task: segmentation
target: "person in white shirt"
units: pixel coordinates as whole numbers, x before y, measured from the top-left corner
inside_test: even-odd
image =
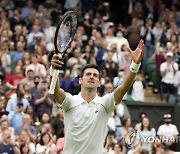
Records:
[[[103,152],[103,143],[105,138],[108,119],[113,111],[115,106],[120,103],[124,95],[130,88],[139,69],[144,49],[144,41],[140,40],[139,44],[134,52],[129,47],[128,50],[133,60],[129,70],[126,75],[122,84],[115,89],[112,93],[107,94],[102,97],[97,96],[97,89],[100,85],[100,71],[97,65],[90,64],[83,67],[81,76],[79,80],[81,87],[81,92],[77,95],[72,96],[71,94],[67,93],[62,89],[60,87],[59,82],[59,78],[56,83],[54,96],[57,102],[62,105],[64,112],[65,134],[65,143],[63,151],[63,154],[99,154]],[[58,55],[54,53],[51,63],[51,68],[50,72],[51,76],[55,68],[62,68],[63,62],[59,60]]]
[[[171,114],[165,114],[164,117],[164,124],[159,126],[157,133],[157,134],[161,139],[162,137],[162,141],[164,141],[163,143],[164,145],[172,150],[175,150],[175,142],[179,133],[177,128],[176,125],[175,125],[171,123],[172,121],[172,119]]]
[[[164,95],[165,100],[163,101],[168,101],[169,96],[170,94],[174,95],[176,92],[176,87],[174,85],[175,75],[179,68],[178,69],[178,65],[173,59],[173,53],[171,52],[167,52],[166,57],[166,61],[161,64],[160,67],[160,73],[162,77],[161,81],[162,83],[162,91]]]

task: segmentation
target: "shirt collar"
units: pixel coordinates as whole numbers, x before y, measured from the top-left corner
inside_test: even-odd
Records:
[[[80,100],[82,103],[85,102],[87,103],[87,101],[82,98],[81,93],[82,92],[79,92],[78,96],[80,99]],[[98,95],[96,94],[95,98],[89,103],[91,103],[96,104],[98,99]]]

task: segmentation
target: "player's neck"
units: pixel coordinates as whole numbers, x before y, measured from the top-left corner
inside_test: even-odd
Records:
[[[83,99],[89,103],[91,101],[96,97],[96,94],[97,92],[93,90],[81,90],[81,95]]]

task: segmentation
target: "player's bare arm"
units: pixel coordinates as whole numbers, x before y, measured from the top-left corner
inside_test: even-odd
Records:
[[[60,88],[59,79],[59,77],[56,82],[55,90],[54,91],[54,95],[53,93],[54,97],[59,104],[62,104],[63,100],[64,102],[65,96],[66,95],[64,91],[64,90]],[[51,61],[51,65],[53,69],[57,68],[55,69],[60,69],[64,63],[62,62],[64,61],[59,60],[59,58],[57,54],[54,54]]]
[[[133,73],[135,72],[129,70],[126,75],[122,84],[123,85],[118,86],[114,91],[114,96],[116,103],[116,104],[120,103],[125,93],[129,90],[132,85],[134,81],[134,79],[136,75],[136,73]],[[135,51],[132,51],[128,46],[128,51],[129,51],[132,58],[132,60],[135,64],[139,64],[141,63],[142,55],[143,57],[144,47],[144,41],[142,40],[141,39]]]

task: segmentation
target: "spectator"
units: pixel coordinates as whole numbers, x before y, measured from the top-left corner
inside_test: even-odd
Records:
[[[31,122],[30,115],[26,114],[24,114],[22,120],[23,123],[18,127],[15,128],[15,135],[19,135],[20,134],[22,130],[26,131],[26,132],[29,136],[31,141],[34,142],[36,141],[37,129],[35,127],[31,125]]]
[[[31,62],[30,57],[31,59],[31,56],[29,52],[24,52],[23,57],[23,70],[25,73],[26,68]]]
[[[46,55],[44,47],[40,46],[36,46],[35,49],[34,54],[37,55],[38,61],[38,63],[43,64],[45,66],[47,66],[48,62],[48,56]]]
[[[8,115],[8,114],[10,112],[6,111],[6,99],[5,101],[3,97],[5,97],[0,95],[0,118],[1,120],[1,116],[5,114]]]
[[[39,25],[34,24],[32,30],[32,32],[28,34],[27,39],[27,45],[28,49],[32,52],[34,52],[35,46],[35,44],[41,42],[42,40],[41,39],[43,38],[43,34],[41,31],[40,33],[40,29]]]
[[[132,86],[132,90],[131,95],[133,101],[139,101],[144,102],[144,96],[145,82],[142,76],[142,74],[138,73],[136,76],[135,80]]]
[[[178,130],[176,126],[177,125],[172,124],[172,119],[171,114],[165,114],[164,117],[164,124],[160,125],[158,129],[157,134],[160,138],[161,139],[162,139],[164,145],[168,147],[172,150],[175,150],[175,144],[174,142],[176,141],[177,137],[179,134]],[[172,137],[173,139],[173,140],[171,139]]]
[[[118,64],[114,62],[112,58],[113,56],[113,51],[109,50],[111,51],[108,51],[106,60],[105,60],[103,65],[102,68],[103,69],[105,69],[108,77],[110,77],[111,81],[114,77],[116,77],[118,73]]]
[[[12,127],[14,128],[18,127],[22,125],[22,118],[24,114],[23,109],[24,111],[23,106],[23,104],[22,103],[18,103],[14,111],[10,111],[10,113],[8,115],[8,119]]]
[[[162,78],[162,89],[165,96],[165,100],[163,101],[168,101],[170,94],[173,95],[176,93],[176,89],[173,83],[174,83],[175,75],[178,70],[178,65],[175,61],[174,63],[173,57],[173,53],[171,52],[167,52],[166,57],[166,62],[162,63],[160,66],[160,70]]]
[[[25,72],[26,75],[29,69],[34,71],[34,75],[36,76],[40,76],[38,77],[42,78],[46,77],[47,74],[45,66],[39,63],[37,57],[37,55],[31,55],[31,61],[32,63],[27,66]]]
[[[38,89],[34,94],[35,105],[37,113],[37,115],[40,119],[42,117],[43,113],[46,113],[50,115],[52,110],[52,106],[53,100],[52,96],[48,93],[48,86],[47,81],[43,80],[44,81],[41,81]]]
[[[39,120],[37,116],[36,117],[36,113],[31,105],[27,106],[27,107],[24,113],[27,114],[29,114],[31,118],[31,125],[34,126],[35,126],[36,122],[40,121]]]
[[[0,153],[5,153],[12,154],[16,153],[17,154],[21,154],[19,148],[18,147],[12,139],[11,136],[11,132],[9,130],[5,130],[3,133],[3,141],[4,142],[0,143]]]
[[[134,17],[133,19],[132,17],[132,20],[131,25],[127,27],[127,38],[129,42],[130,46],[133,50],[135,49],[141,37],[140,34],[140,27],[138,19]]]
[[[64,135],[64,114],[63,110],[59,108],[58,111],[58,113],[56,117],[53,118],[55,119],[52,119],[51,123],[54,130],[54,134],[58,137],[57,138],[63,137]]]
[[[142,126],[142,122],[143,118],[147,117],[147,114],[144,112],[140,113],[139,116],[140,122],[135,125],[134,129],[136,130],[140,130]]]
[[[117,142],[117,140],[115,138],[115,132],[113,131],[109,131],[106,137],[104,147],[104,153],[102,154],[107,154],[115,152],[113,151],[115,150],[113,150],[115,145]]]
[[[30,137],[26,131],[24,130],[22,130],[18,136],[17,141],[17,145],[19,145],[21,151],[22,151],[22,147],[20,146],[25,145],[26,145],[26,149],[27,147],[26,151],[27,149],[29,153],[27,154],[34,154],[35,152],[35,143],[33,142],[31,142]]]
[[[11,93],[11,91],[15,90],[20,82],[21,82],[21,80],[25,78],[23,74],[22,69],[20,66],[16,66],[14,70],[13,75],[10,75],[8,79],[7,80],[6,85],[10,88],[10,92],[8,93]]]
[[[16,141],[15,140],[15,135],[14,128],[12,127],[10,127],[10,123],[6,120],[1,120],[0,123],[0,143],[2,143],[3,139],[3,133],[6,129],[10,131],[12,138],[12,140]]]
[[[56,147],[55,144],[54,144],[50,134],[46,132],[44,133],[42,133],[40,137],[40,140],[36,147],[36,152],[38,153],[40,149],[43,149],[43,151],[45,154],[49,154],[51,150],[55,148]]]
[[[148,18],[145,24],[145,26],[142,26],[141,29],[141,36],[145,41],[145,48],[143,56],[143,64],[142,66],[145,66],[146,60],[152,56],[154,51],[154,41],[153,26],[153,20],[152,18]],[[145,68],[143,67],[144,72],[145,70]]]
[[[22,145],[21,143],[20,150],[21,154],[29,154],[30,153],[29,150],[30,152],[28,145],[23,143]]]
[[[6,111],[10,112],[11,111],[15,111],[15,109],[18,104],[22,104],[23,106],[23,112],[29,104],[28,100],[24,98],[24,89],[22,84],[19,84],[16,90],[16,96],[11,98],[11,99],[8,100],[6,108]],[[22,90],[20,89],[21,87],[22,85]]]
[[[115,133],[115,137],[118,143],[120,143],[124,146],[122,147],[125,147],[125,142],[124,141],[125,135],[129,132],[133,130],[133,128],[131,126],[131,118],[125,118],[123,119],[122,120],[122,127],[117,128]],[[128,150],[128,148],[126,148],[124,152],[127,152]]]
[[[55,27],[51,25],[51,20],[49,18],[45,18],[44,21],[44,25],[43,32],[44,30],[45,39],[46,43],[50,43],[53,42],[54,39]]]
[[[35,11],[35,9],[33,7],[33,1],[32,0],[28,0],[26,6],[22,8],[21,17],[23,21],[24,19],[25,23],[28,19],[29,13]]]
[[[26,84],[31,88],[35,86],[34,81],[34,71],[30,69],[27,71],[26,77],[25,78],[21,80],[21,82],[23,85],[27,85]]]
[[[13,55],[12,53],[12,58],[13,62],[16,62],[18,60],[22,60],[22,59],[24,52],[24,46],[22,42],[18,41],[16,44],[16,51],[14,51]]]
[[[11,69],[10,70],[11,61],[11,57],[7,54],[6,49],[6,47],[1,45],[0,50],[0,54],[1,64],[4,69],[5,69],[6,73],[10,73]]]
[[[161,85],[162,87],[161,79],[162,79],[160,71],[160,65],[164,62],[165,62],[166,53],[166,49],[161,46],[160,46],[158,47],[157,47],[152,57],[153,60],[154,58],[156,65],[156,82],[157,80],[156,85],[156,87],[160,94],[161,96],[162,94],[162,89]]]
[[[56,145],[57,152],[59,152],[59,153],[63,151],[65,141],[65,137],[62,137],[58,139]]]
[[[148,118],[146,117],[142,119],[142,123],[140,132],[138,133],[140,133],[141,141],[142,150],[146,150],[150,153],[152,153],[152,143],[147,143],[149,142],[144,140],[147,136],[147,138],[150,137],[154,137],[156,136],[156,132],[154,128],[153,129]]]

